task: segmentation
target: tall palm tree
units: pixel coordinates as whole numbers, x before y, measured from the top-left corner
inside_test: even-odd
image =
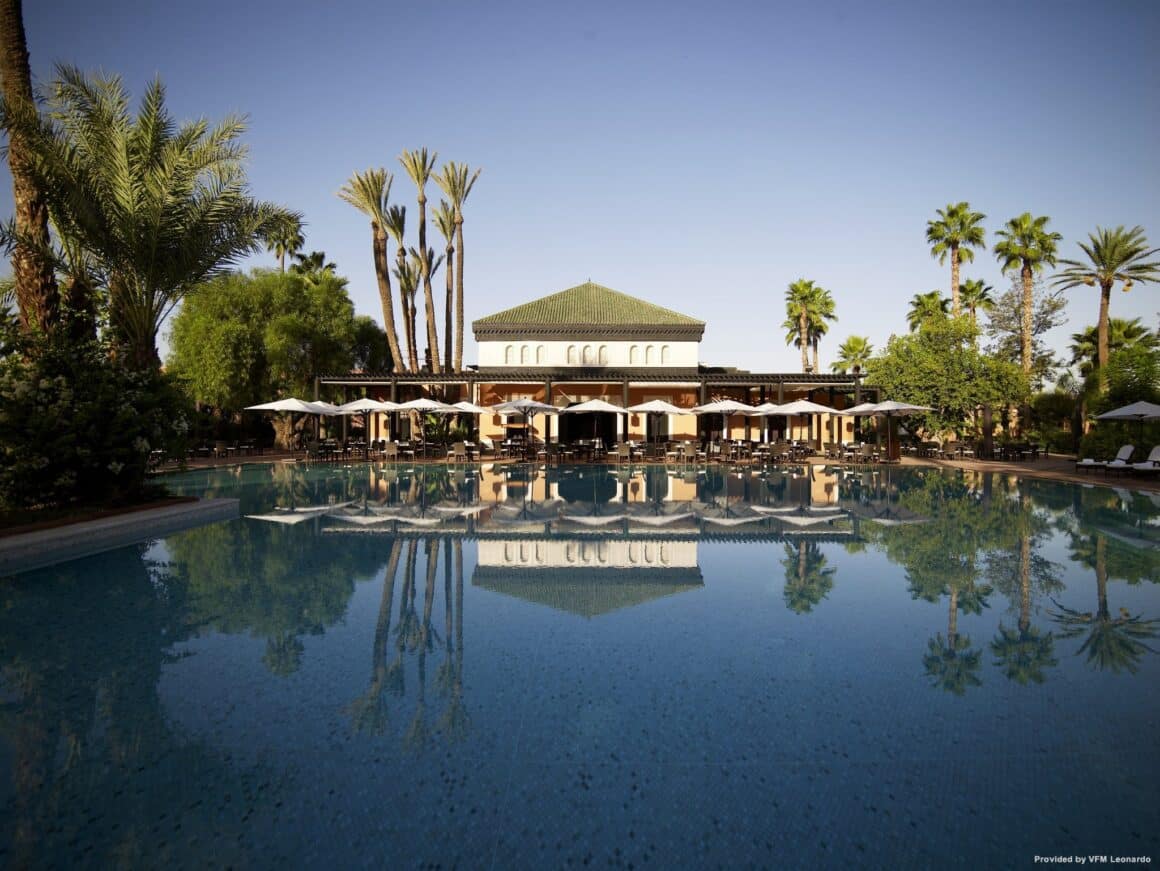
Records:
[[[853,335],[845,340],[838,348],[839,359],[830,365],[833,372],[845,373],[852,369],[860,371],[864,369],[868,361],[873,355],[873,346],[868,337]]]
[[[785,295],[787,320],[786,325],[796,324],[796,340],[787,336],[787,345],[796,342],[801,351],[802,372],[809,371],[808,351],[811,346],[811,322],[816,326],[822,320],[819,314],[819,306],[825,307],[825,297],[829,297],[829,293],[812,281],[802,278],[790,284]],[[833,302],[832,296],[829,300],[829,310],[832,318]]]
[[[421,278],[424,265],[426,263],[429,284],[430,278],[438,269],[443,262],[443,256],[436,257],[433,249],[428,248],[424,254],[414,248],[409,249],[411,266]],[[428,344],[425,359],[427,367],[433,372],[439,372],[439,350],[438,345],[430,345],[431,336],[433,331],[428,329]],[[414,329],[415,312],[412,308],[412,328]]]
[[[1107,346],[1109,356],[1121,349],[1139,345],[1153,350],[1160,347],[1160,335],[1150,330],[1137,317],[1130,320],[1110,317],[1107,327]],[[1089,326],[1082,331],[1071,335],[1071,365],[1079,364],[1080,374],[1086,378],[1098,369],[1098,326]]]
[[[374,265],[388,343],[392,359],[393,371],[397,373],[404,371],[404,362],[398,341],[394,314],[393,293],[390,282],[390,266],[387,254],[387,220],[388,202],[393,176],[381,167],[353,173],[347,183],[338,193],[339,197],[369,217],[372,231],[372,248]]]
[[[13,184],[14,226],[16,241],[11,252],[15,284],[14,291],[21,328],[25,331],[35,330],[52,331],[59,318],[59,297],[50,250],[49,206],[37,176],[32,167],[35,136],[29,134],[37,125],[27,46],[22,17],[22,0],[0,0],[0,91],[3,97],[3,129],[7,137],[7,156]]]
[[[88,77],[74,68],[61,65],[49,98],[46,120],[35,129],[36,173],[57,231],[90,254],[108,280],[110,333],[130,364],[140,369],[160,366],[155,342],[161,323],[191,289],[225,271],[239,259],[261,249],[263,239],[292,213],[279,207],[250,199],[244,168],[246,148],[238,141],[245,128],[241,118],[232,117],[213,127],[204,119],[177,125],[166,108],[164,86],[156,80],[147,87],[136,117],[131,112],[128,95],[119,77]]]
[[[440,200],[439,206],[433,210],[433,218],[437,228],[445,240],[445,294],[444,345],[445,351],[444,364],[445,370],[452,371],[453,363],[453,338],[454,276],[453,256],[455,252],[454,239],[455,230],[454,211],[446,200]]]
[[[985,236],[981,223],[986,217],[983,213],[971,211],[969,203],[960,202],[947,205],[945,209],[936,210],[937,219],[927,222],[926,239],[931,245],[931,255],[938,258],[940,265],[944,264],[949,255],[951,263],[951,313],[956,316],[960,313],[960,263],[974,261],[972,247],[983,248]]]
[[[385,224],[387,231],[396,245],[396,264],[393,272],[397,275],[406,267],[407,257],[405,238],[406,210],[403,205],[395,205],[388,208],[385,215]],[[410,336],[414,334],[411,324],[413,320],[409,304],[411,300],[406,296],[400,287],[400,298],[403,321],[403,335]]]
[[[907,317],[907,322],[911,332],[919,330],[929,319],[946,317],[950,303],[948,299],[941,296],[941,292],[936,290],[927,293],[915,294],[911,301]]]
[[[404,259],[395,269],[394,273],[399,283],[399,290],[404,313],[404,332],[406,340],[408,360],[410,371],[419,372],[419,366],[415,325],[416,313],[415,298],[420,282],[419,268]]]
[[[424,293],[426,326],[428,346],[432,353],[431,366],[434,373],[439,374],[442,368],[438,356],[439,345],[433,296],[431,286],[431,275],[432,269],[426,237],[426,198],[425,187],[432,173],[437,157],[437,153],[428,154],[427,147],[416,150],[404,151],[398,159],[417,188],[418,216],[418,250],[420,254],[420,275]]]
[[[454,269],[456,285],[454,362],[454,371],[461,371],[463,366],[464,320],[464,294],[463,271],[464,267],[463,224],[462,207],[482,170],[476,169],[473,174],[467,165],[449,161],[435,178],[437,184],[450,201],[454,211],[456,260]]]
[[[967,279],[960,284],[960,303],[968,311],[973,325],[977,323],[977,311],[990,312],[994,307],[994,300],[991,295],[993,288],[980,279]]]
[[[286,220],[278,222],[267,234],[264,240],[267,248],[278,257],[280,272],[285,272],[285,261],[288,254],[292,257],[302,250],[306,241],[303,232],[303,223],[297,215],[289,215]]]
[[[830,322],[837,322],[836,305],[830,291],[817,287],[809,328],[809,337],[813,354],[813,369],[815,373],[820,372],[818,347],[821,339],[828,331]]]
[[[996,233],[1000,240],[993,249],[1004,273],[1018,271],[1022,282],[1022,311],[1021,360],[1023,373],[1030,377],[1032,366],[1033,276],[1049,266],[1055,267],[1057,242],[1062,238],[1060,234],[1046,230],[1050,219],[1046,216],[1033,217],[1030,212],[1026,212],[1008,221],[1004,227]]]
[[[1121,282],[1126,293],[1135,282],[1146,283],[1160,281],[1160,262],[1146,260],[1160,252],[1158,248],[1149,248],[1143,229],[1139,225],[1127,231],[1122,225],[1113,230],[1097,227],[1096,234],[1089,234],[1089,243],[1078,242],[1079,246],[1087,258],[1087,262],[1065,259],[1058,261],[1066,267],[1053,281],[1054,286],[1064,289],[1085,285],[1100,287],[1097,353],[1096,363],[1099,370],[1104,370],[1109,356],[1109,308],[1112,288],[1117,281]]]

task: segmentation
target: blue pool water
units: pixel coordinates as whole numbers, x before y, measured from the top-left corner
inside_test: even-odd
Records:
[[[1160,497],[1119,489],[923,470],[804,467],[770,472],[648,468],[301,466],[278,464],[186,473],[169,479],[175,492],[241,498],[242,517],[84,560],[0,580],[0,866],[545,868],[572,865],[679,867],[1031,867],[1036,855],[1160,856]]]

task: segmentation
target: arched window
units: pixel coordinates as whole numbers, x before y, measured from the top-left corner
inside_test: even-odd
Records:
[[[639,365],[639,347],[636,345],[631,345],[629,352],[629,365]]]
[[[598,355],[599,364],[603,366],[608,364],[608,347],[605,345],[601,345],[599,349]]]
[[[544,365],[546,352],[545,346],[539,344],[536,349],[536,365]]]
[[[522,345],[520,352],[520,364],[525,365],[529,363],[529,347],[526,345]]]
[[[669,355],[670,349],[668,345],[662,345],[660,353],[660,361],[662,365],[668,364],[670,361]]]
[[[647,345],[645,351],[645,365],[652,365],[654,362],[654,347],[651,345]]]
[[[513,365],[515,361],[514,354],[514,347],[508,344],[505,348],[504,360],[505,365]]]
[[[567,349],[567,363],[574,366],[577,362],[577,350],[575,345],[569,345]]]
[[[583,364],[590,365],[594,362],[593,357],[593,349],[591,345],[585,345],[583,349],[582,356]]]

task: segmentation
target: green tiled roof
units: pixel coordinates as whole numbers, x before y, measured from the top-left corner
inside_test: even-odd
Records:
[[[626,327],[639,326],[703,327],[705,322],[591,282],[586,283],[473,321],[473,328],[505,325],[533,325],[539,327],[564,327],[577,325]]]

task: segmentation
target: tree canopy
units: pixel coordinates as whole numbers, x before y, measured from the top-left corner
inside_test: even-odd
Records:
[[[314,377],[320,372],[348,370],[358,362],[365,366],[376,361],[382,350],[361,319],[355,319],[345,280],[327,269],[312,276],[255,269],[251,274],[232,273],[211,281],[190,295],[173,321],[169,369],[184,381],[193,399],[220,409],[235,411],[280,395],[310,395]]]
[[[930,319],[919,332],[901,336],[892,336],[884,352],[868,362],[867,382],[882,388],[890,399],[931,406],[933,410],[925,414],[925,427],[930,431],[962,431],[964,424],[980,405],[999,406],[1022,401],[1028,394],[1029,386],[1016,364],[980,352],[975,346],[976,328],[965,318]]]

